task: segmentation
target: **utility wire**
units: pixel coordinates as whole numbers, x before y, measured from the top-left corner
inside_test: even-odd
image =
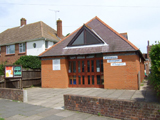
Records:
[[[75,5],[77,4],[73,5],[69,5],[61,4],[63,5],[57,4],[31,4],[17,3],[0,3],[0,5],[25,5],[29,6],[27,5],[36,6],[65,6],[80,7],[113,7],[128,8],[160,8],[160,6],[115,6],[101,5]]]

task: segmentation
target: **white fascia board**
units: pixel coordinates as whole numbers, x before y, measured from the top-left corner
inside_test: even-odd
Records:
[[[66,47],[62,49],[71,49],[80,48],[93,47],[98,47],[103,46],[101,47],[106,46],[108,46],[108,44],[99,44],[101,45],[95,44],[97,45],[90,45],[78,46],[72,47],[74,46],[70,47]]]

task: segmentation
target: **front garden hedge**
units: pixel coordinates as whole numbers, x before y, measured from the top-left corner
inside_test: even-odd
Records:
[[[40,69],[41,67],[41,61],[39,57],[38,56],[34,56],[28,55],[30,56],[25,55],[27,56],[22,56],[13,64],[16,65],[22,65],[23,68],[27,68],[28,70],[28,68],[33,69]]]

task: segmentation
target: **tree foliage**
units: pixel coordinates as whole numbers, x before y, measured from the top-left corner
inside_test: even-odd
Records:
[[[5,68],[6,63],[7,65],[7,61],[6,61],[1,64],[0,65],[0,75],[4,75],[5,73],[4,74]]]
[[[69,33],[66,35],[66,37],[71,34]]]
[[[40,59],[36,56],[32,56],[30,55],[28,56],[22,56],[13,64],[16,65],[22,65],[23,68],[37,69],[40,69],[41,67],[41,63]]]
[[[157,92],[157,95],[160,95],[160,43],[157,44],[153,45],[152,45],[150,53],[151,63],[152,64],[151,69],[151,74],[149,79],[151,80],[151,84],[155,85],[154,86],[154,88]]]

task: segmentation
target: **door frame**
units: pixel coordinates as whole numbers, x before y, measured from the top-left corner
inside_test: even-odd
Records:
[[[104,77],[103,74],[103,70],[104,72],[103,68],[101,68],[102,66],[103,67],[103,57],[102,57],[86,58],[87,55],[83,55],[85,56],[85,58],[79,59],[78,60],[76,55],[75,58],[76,59],[69,59],[68,57],[69,66],[72,70],[69,71],[73,71],[73,62],[71,61],[75,61],[76,67],[76,72],[68,72],[69,79],[69,83],[68,87],[89,87],[104,88],[104,86],[102,82],[104,82],[104,79],[102,80],[101,78],[105,78]],[[97,72],[97,68],[96,64],[97,66],[96,61],[99,60],[100,62],[99,64],[100,66],[100,72]],[[87,61],[90,61],[90,68],[90,72],[88,72],[88,68]],[[94,72],[92,72],[92,65],[91,65],[92,63],[91,62],[94,61]],[[100,83],[101,84],[97,84],[97,77],[100,76]],[[84,72],[82,72],[82,61],[84,61]],[[80,70],[81,72],[78,71],[78,63],[80,60]],[[94,76],[94,86],[92,83],[92,76]],[[90,76],[90,84],[88,84],[88,76]],[[83,82],[82,77],[83,79],[83,75],[84,77],[85,84],[82,84]],[[79,75],[81,79],[81,83],[80,85],[79,82]],[[75,83],[75,79],[76,79],[76,83],[77,84],[73,84],[73,82]],[[70,84],[70,81],[72,81],[72,84]],[[102,65],[101,64],[102,61]],[[70,65],[71,62],[71,66]],[[74,80],[73,78],[74,76]]]

